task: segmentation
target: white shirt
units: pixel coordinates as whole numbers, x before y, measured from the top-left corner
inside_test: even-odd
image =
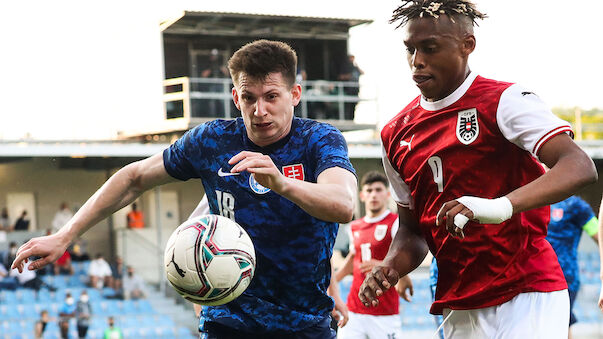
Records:
[[[110,266],[104,259],[100,258],[91,261],[88,271],[89,276],[96,276],[100,277],[111,276],[112,272]]]
[[[53,231],[57,231],[69,221],[73,216],[73,214],[69,209],[65,208],[58,211],[55,215],[53,219],[52,224]]]

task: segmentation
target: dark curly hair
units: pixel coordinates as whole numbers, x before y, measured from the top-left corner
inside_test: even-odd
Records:
[[[477,10],[474,3],[468,0],[402,0],[402,4],[393,11],[392,17],[389,22],[394,23],[399,22],[396,28],[403,26],[410,20],[418,18],[422,18],[427,15],[437,19],[441,15],[447,15],[454,23],[456,19],[465,17],[471,20],[472,25],[477,25],[476,19],[485,19],[487,15]]]

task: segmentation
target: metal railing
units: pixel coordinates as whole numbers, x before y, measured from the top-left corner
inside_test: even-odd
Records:
[[[231,118],[241,116],[232,101],[232,82],[230,78],[201,78],[179,77],[163,81],[164,91],[163,99],[166,109],[166,119],[181,118],[189,119],[194,118]],[[337,81],[314,80],[302,82],[302,100],[296,108],[296,115],[304,118],[338,120],[353,120],[356,105],[361,101],[369,101],[374,99],[359,98],[359,83],[350,81]]]

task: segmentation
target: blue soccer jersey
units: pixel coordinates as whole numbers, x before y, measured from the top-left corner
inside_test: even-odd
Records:
[[[597,220],[590,205],[580,198],[575,195],[563,201],[550,206],[551,216],[546,239],[550,242],[556,253],[567,282],[570,291],[578,291],[580,283],[577,259],[577,249],[583,230],[586,230],[592,236],[593,225],[596,234]]]
[[[319,174],[326,169],[339,166],[355,174],[347,154],[347,145],[341,133],[330,125],[310,120],[293,118],[291,131],[286,137],[266,147],[259,147],[249,140],[242,118],[232,120],[217,120],[200,125],[188,132],[164,152],[163,157],[166,170],[172,176],[181,180],[200,177],[208,199],[211,213],[225,216],[235,220],[247,231],[254,243],[257,261],[255,276],[247,290],[238,298],[225,305],[203,308],[202,318],[223,324],[229,327],[252,333],[301,330],[319,322],[328,316],[334,305],[326,290],[330,282],[330,260],[338,227],[337,223],[325,221],[312,217],[291,201],[258,184],[248,172],[243,172],[239,175],[224,176],[232,167],[227,161],[241,151],[253,151],[269,155],[276,166],[286,176],[315,183]]]

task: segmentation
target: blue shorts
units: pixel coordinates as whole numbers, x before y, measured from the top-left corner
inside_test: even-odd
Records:
[[[577,295],[577,291],[571,291],[570,289],[569,293],[570,303],[570,315],[569,326],[570,326],[577,322],[577,319],[574,313],[573,312],[573,308],[575,300]]]
[[[330,327],[331,317],[329,316],[318,323],[303,330],[296,332],[280,332],[282,331],[271,333],[249,333],[228,327],[219,323],[208,321],[204,322],[200,329],[200,339],[336,339],[336,332]]]

